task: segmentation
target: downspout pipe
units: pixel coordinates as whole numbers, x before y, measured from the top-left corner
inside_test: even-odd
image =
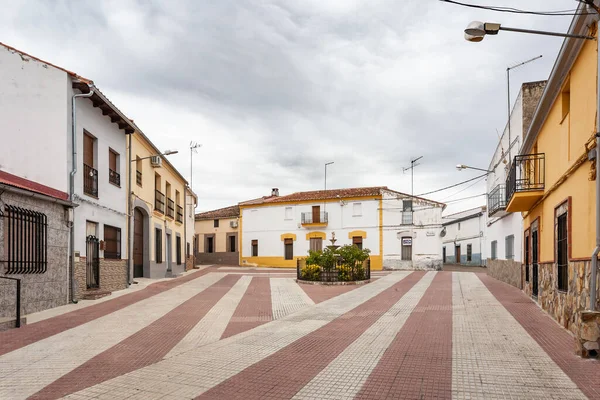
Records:
[[[597,284],[598,255],[600,252],[600,45],[597,40],[598,48],[598,63],[597,67],[598,71],[597,80],[597,109],[596,122],[597,126],[596,139],[596,245],[591,257],[591,271],[590,294],[590,305],[589,309],[592,311],[596,311]],[[598,32],[596,36],[600,36]]]
[[[127,286],[129,287],[132,283],[133,257],[133,237],[134,235],[132,230],[133,228],[133,220],[134,216],[133,207],[133,203],[132,196],[133,198],[132,177],[132,135],[135,133],[130,133],[128,138],[129,140],[128,159],[127,163],[128,179],[128,194],[127,198],[128,206],[128,252],[127,275]]]
[[[72,114],[71,119],[71,134],[72,156],[72,167],[69,178],[69,201],[74,202],[74,194],[75,175],[77,172],[77,143],[76,139],[77,135],[76,122],[76,98],[90,98],[94,93],[94,87],[92,84],[88,84],[89,92],[85,94],[73,94],[72,99],[71,110]],[[73,209],[73,220],[70,227],[70,274],[72,297],[72,302],[77,303],[76,295],[75,276],[74,272],[75,264],[74,256],[75,232],[74,226],[75,222],[75,209]]]

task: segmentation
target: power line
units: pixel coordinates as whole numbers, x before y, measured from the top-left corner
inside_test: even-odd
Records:
[[[471,179],[464,181],[458,183],[450,186],[435,190],[430,192],[424,193],[417,195],[418,196],[423,196],[453,188],[454,187],[459,186],[463,184],[468,183],[480,178],[484,177],[488,175],[488,172],[484,174],[480,175]]]
[[[441,200],[442,202],[449,198],[450,198],[460,193],[465,191],[478,183],[483,179],[485,178],[483,177],[478,180],[477,180],[470,185],[464,188],[453,194],[448,196],[442,200]]]
[[[595,13],[585,12],[577,12],[577,9],[571,10],[543,11],[539,11],[523,10],[510,7],[493,6],[472,4],[451,0],[438,0],[440,1],[448,3],[465,7],[481,9],[486,10],[506,13],[525,14],[535,15],[552,16],[564,16],[587,15],[595,15]]]

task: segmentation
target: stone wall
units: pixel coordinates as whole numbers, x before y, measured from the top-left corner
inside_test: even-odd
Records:
[[[127,287],[127,259],[100,259],[100,289],[109,291],[111,292],[124,289]],[[77,292],[75,297],[79,299],[82,293],[87,290],[86,273],[86,258],[81,256],[80,261],[75,263],[75,277]]]
[[[441,259],[425,257],[418,258],[417,256],[413,261],[402,260],[397,257],[388,257],[384,256],[383,263],[383,270],[417,270],[434,271],[438,271],[442,270],[443,265]]]
[[[215,253],[198,253],[196,259],[196,264],[201,264],[205,265],[210,264],[216,264],[238,266],[239,264],[239,252],[217,252]]]
[[[539,271],[538,304],[547,312],[562,326],[575,334],[578,332],[581,325],[581,312],[589,309],[589,287],[591,272],[590,261],[571,261],[568,267],[568,289],[566,292],[557,290],[557,264],[553,263],[540,264]],[[597,297],[597,310],[600,305],[600,298]]]
[[[1,210],[4,211],[4,204],[15,206],[45,214],[47,218],[47,268],[45,273],[33,274],[6,274],[7,268],[6,263],[0,263],[0,276],[6,276],[21,279],[21,311],[23,315],[63,305],[68,302],[69,279],[68,272],[68,253],[69,229],[64,218],[64,206],[35,198],[6,191],[0,194],[0,202]],[[16,311],[16,285],[14,281],[4,279],[0,279],[0,318],[7,317],[14,318]],[[4,247],[6,218],[0,216],[0,260],[6,260],[6,255]]]
[[[487,274],[498,280],[502,281],[520,289],[522,288],[521,286],[522,266],[520,262],[516,262],[512,260],[487,259]]]

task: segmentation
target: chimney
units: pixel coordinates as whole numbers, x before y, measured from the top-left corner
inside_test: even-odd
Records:
[[[272,191],[271,196],[279,196],[279,189],[277,188],[272,188]]]

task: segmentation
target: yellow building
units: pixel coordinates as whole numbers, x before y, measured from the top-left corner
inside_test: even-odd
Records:
[[[186,212],[187,181],[161,153],[143,133],[138,130],[131,136],[131,169],[132,217],[130,242],[132,246],[132,277],[141,277],[158,278],[177,275],[185,270]]]
[[[595,147],[597,89],[598,45],[597,41],[567,38],[564,42],[519,154],[513,159],[507,183],[507,211],[523,213],[524,262],[522,276],[524,291],[530,295],[563,326],[575,332],[580,324],[579,312],[589,307],[590,262],[595,245],[595,170],[595,161],[589,161],[590,150]],[[596,36],[596,24],[594,15],[577,15],[569,28],[572,34]]]
[[[238,225],[240,212],[240,209],[238,205],[196,214],[195,219],[196,249],[197,249],[196,260],[197,264],[214,264],[239,265]]]

